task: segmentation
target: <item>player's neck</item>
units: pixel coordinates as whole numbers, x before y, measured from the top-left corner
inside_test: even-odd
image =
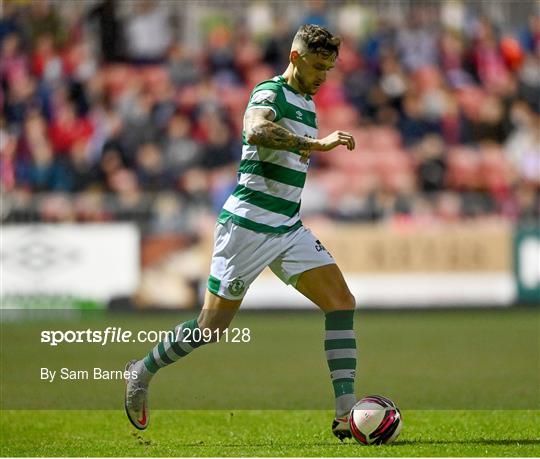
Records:
[[[302,90],[298,82],[294,77],[293,67],[291,63],[289,65],[285,71],[282,76],[286,80],[287,84],[303,96],[305,97],[306,93]]]

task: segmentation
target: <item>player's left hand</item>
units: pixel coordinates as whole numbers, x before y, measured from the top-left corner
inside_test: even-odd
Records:
[[[322,139],[318,139],[314,141],[314,146],[313,150],[322,151],[329,151],[340,145],[345,145],[348,150],[353,150],[355,146],[355,142],[354,138],[350,133],[343,131],[334,131],[334,132]]]
[[[348,150],[352,151],[355,147],[355,141],[354,137],[350,133],[343,131],[338,131],[338,133],[340,140],[344,140],[346,142],[346,146]]]

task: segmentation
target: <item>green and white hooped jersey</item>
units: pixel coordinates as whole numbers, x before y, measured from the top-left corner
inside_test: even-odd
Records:
[[[242,158],[240,163],[238,185],[225,203],[217,221],[223,223],[230,219],[237,225],[254,231],[268,233],[284,233],[296,229],[302,225],[299,214],[302,191],[305,183],[309,160],[303,158],[300,151],[277,150],[248,144],[244,132]],[[275,112],[274,122],[298,135],[317,138],[317,129],[315,105],[311,97],[301,95],[287,84],[283,76],[276,76],[271,80],[265,81],[256,86],[251,95],[246,111],[259,108],[269,108]]]

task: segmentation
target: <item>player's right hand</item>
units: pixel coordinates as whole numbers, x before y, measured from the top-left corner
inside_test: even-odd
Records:
[[[335,131],[322,139],[317,140],[314,150],[323,151],[327,151],[331,150],[340,145],[345,145],[348,150],[353,150],[355,146],[355,142],[354,137],[350,133],[343,131]]]

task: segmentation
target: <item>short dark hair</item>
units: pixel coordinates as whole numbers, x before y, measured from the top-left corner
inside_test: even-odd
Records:
[[[299,28],[294,38],[293,43],[305,46],[305,50],[311,53],[322,54],[333,54],[338,55],[341,42],[340,38],[334,35],[326,29],[318,25],[310,24],[305,24]]]

